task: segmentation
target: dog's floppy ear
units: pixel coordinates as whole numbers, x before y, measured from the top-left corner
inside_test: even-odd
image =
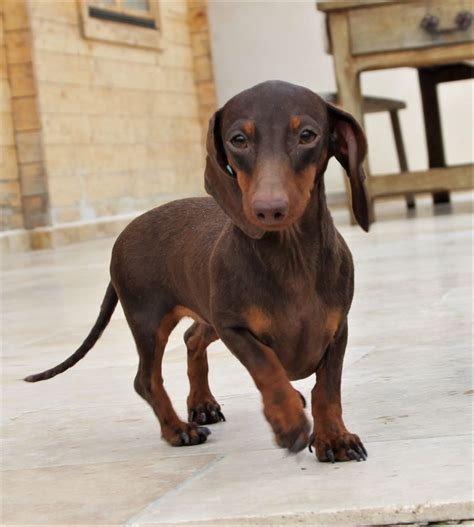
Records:
[[[350,182],[352,198],[352,207],[354,215],[359,225],[368,233],[369,228],[369,222],[368,201],[364,185],[365,175],[363,169],[363,162],[367,152],[367,143],[365,135],[361,127],[352,115],[327,102],[329,117],[330,134],[329,143],[329,147],[330,155],[334,155],[345,170]]]
[[[236,226],[242,230],[248,236],[254,239],[258,239],[262,237],[265,231],[251,223],[246,217],[243,210],[242,199],[242,194],[235,175],[228,164],[225,153],[221,137],[220,128],[220,111],[217,111],[210,120],[207,137],[207,153],[205,175],[205,188],[207,193],[211,195]]]

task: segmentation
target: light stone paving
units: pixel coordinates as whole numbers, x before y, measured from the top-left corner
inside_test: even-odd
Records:
[[[32,385],[21,382],[22,377],[59,363],[81,343],[95,319],[107,284],[111,238],[47,251],[11,254],[2,256],[2,524],[85,525],[308,525],[380,525],[468,520],[474,518],[472,495],[472,195],[458,194],[451,215],[434,215],[428,200],[421,200],[416,218],[407,219],[402,202],[378,203],[378,221],[368,234],[348,225],[343,210],[334,214],[356,260],[356,294],[350,317],[350,336],[343,378],[344,411],[348,427],[361,436],[370,454],[366,463],[321,464],[307,451],[291,457],[274,446],[270,429],[262,414],[260,398],[247,372],[219,341],[210,347],[211,386],[228,420],[212,427],[212,434],[205,445],[176,449],[160,440],[159,427],[149,407],[135,394],[132,385],[137,363],[133,341],[120,308],[96,346],[75,368],[49,381]],[[185,353],[182,336],[190,321],[184,321],[172,334],[165,357],[165,383],[177,410],[184,418],[187,387]],[[313,378],[295,383],[309,401]]]

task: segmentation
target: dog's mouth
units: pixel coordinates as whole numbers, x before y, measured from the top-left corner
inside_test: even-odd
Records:
[[[248,219],[252,224],[261,229],[268,232],[284,232],[293,229],[297,223],[300,218],[293,215],[288,215],[281,219],[276,218],[271,221],[263,221],[254,214],[252,214],[247,216]]]
[[[283,232],[287,230],[292,228],[293,224],[294,223],[289,223],[285,222],[284,224],[267,225],[265,224],[255,223],[255,226],[256,225],[262,229],[269,232]]]

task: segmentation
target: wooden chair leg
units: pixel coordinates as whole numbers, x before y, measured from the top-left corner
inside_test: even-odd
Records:
[[[418,73],[423,109],[425,128],[425,133],[428,152],[429,166],[430,168],[446,166],[445,161],[440,115],[439,104],[437,93],[437,83],[430,68],[419,68]],[[434,204],[447,203],[451,202],[449,192],[437,192],[433,194],[433,200]]]
[[[408,172],[408,167],[405,149],[397,110],[392,110],[389,112],[390,116],[391,124],[395,142],[399,164],[400,172]],[[410,210],[416,207],[415,196],[411,193],[405,195],[407,206]]]

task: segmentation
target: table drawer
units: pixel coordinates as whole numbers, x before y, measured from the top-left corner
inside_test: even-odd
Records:
[[[357,55],[404,49],[411,49],[468,42],[474,40],[473,24],[468,22],[470,14],[472,17],[472,2],[468,0],[428,0],[424,2],[412,2],[396,3],[379,6],[354,9],[349,12],[349,20],[352,54]],[[421,25],[424,18],[427,25],[432,24],[425,30]],[[460,19],[459,14],[464,12]]]

